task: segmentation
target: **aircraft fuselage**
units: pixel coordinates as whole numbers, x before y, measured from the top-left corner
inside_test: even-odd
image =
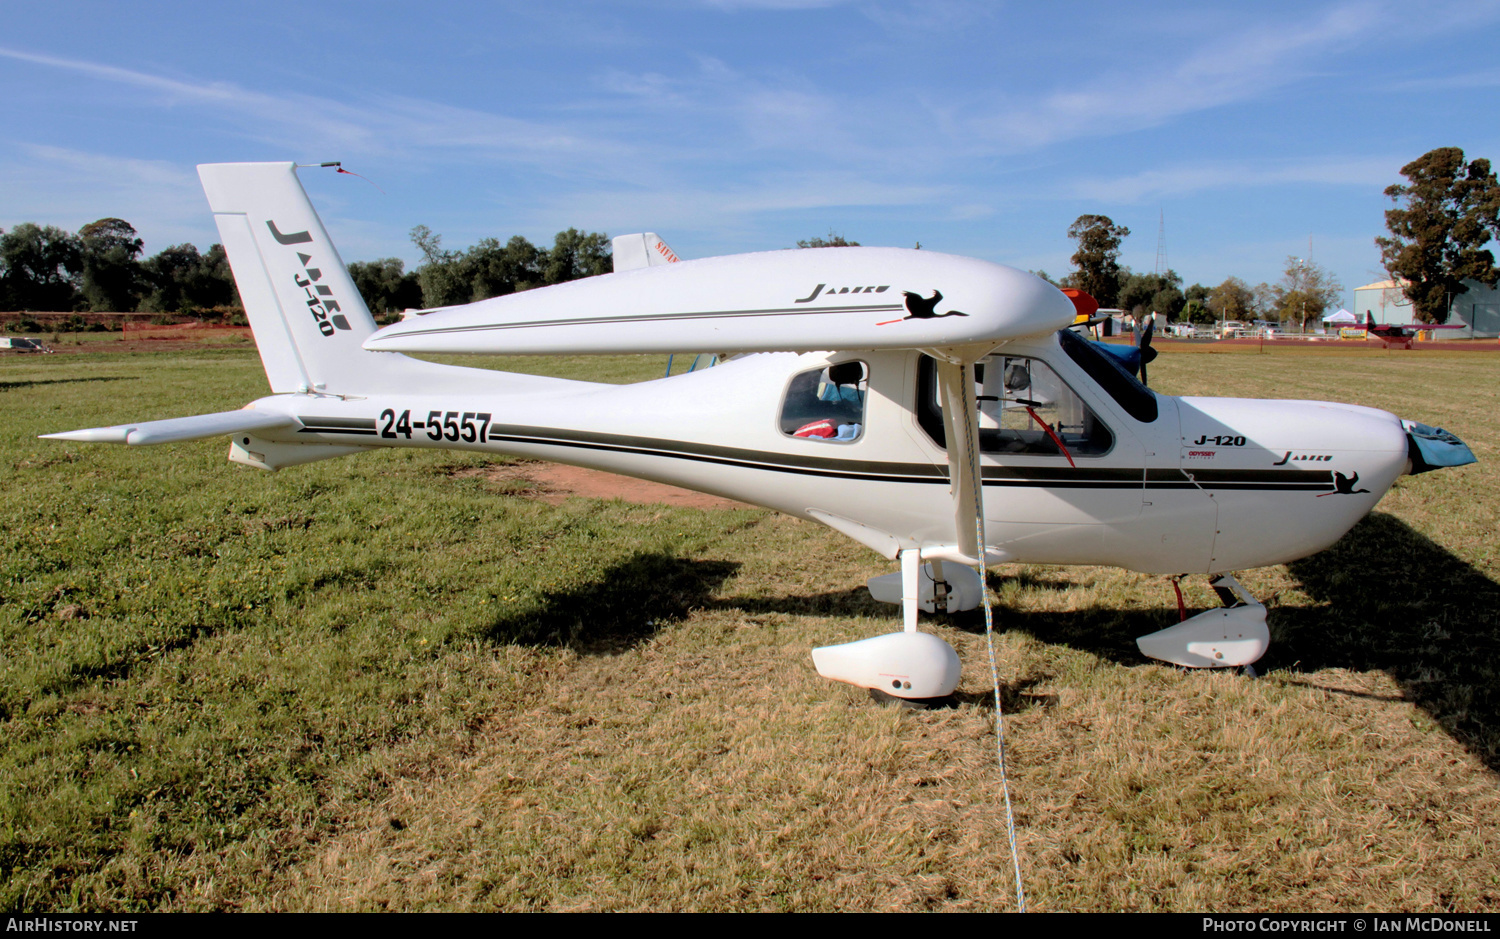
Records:
[[[945,449],[920,417],[923,376],[919,352],[888,351],[827,354],[768,353],[741,357],[714,368],[628,386],[562,381],[483,391],[485,372],[473,370],[475,391],[451,381],[453,392],[346,396],[302,394],[263,397],[252,407],[294,413],[300,427],[235,438],[233,458],[273,468],[319,458],[326,447],[408,447],[461,449],[561,462],[670,483],[821,521],[891,558],[903,549],[955,543]],[[1157,396],[1154,420],[1133,415],[1050,338],[1007,344],[996,351],[1010,362],[1043,362],[1104,430],[1107,445],[1065,454],[1043,441],[1026,452],[988,452],[983,455],[985,529],[991,553],[1015,562],[1108,565],[1154,574],[1213,573],[1274,564],[1305,556],[1332,544],[1369,511],[1407,466],[1407,439],[1398,419],[1380,410],[1318,402]],[[786,420],[796,377],[851,361],[863,364],[862,415],[850,440],[791,436]],[[1025,431],[993,431],[1001,441],[1043,436],[1036,419]],[[997,427],[1013,415],[996,411],[988,420]]]

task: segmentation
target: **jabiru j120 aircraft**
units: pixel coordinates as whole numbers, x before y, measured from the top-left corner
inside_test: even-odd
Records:
[[[1375,409],[1335,403],[1165,396],[1149,390],[1123,363],[1067,328],[1079,312],[1071,298],[1031,273],[988,262],[927,251],[862,247],[780,251],[680,261],[654,235],[617,238],[614,273],[424,313],[377,329],[290,163],[205,165],[198,168],[273,392],[234,411],[46,435],[59,440],[148,445],[230,436],[229,460],[269,471],[386,447],[451,448],[556,461],[644,478],[751,503],[822,523],[899,564],[898,570],[868,583],[873,596],[902,606],[904,630],[813,652],[822,675],[909,699],[941,698],[957,688],[961,662],[947,642],[917,630],[918,612],[970,610],[981,603],[984,567],[1008,562],[1117,566],[1150,575],[1208,575],[1226,604],[1137,640],[1144,655],[1189,667],[1248,667],[1267,649],[1266,611],[1229,573],[1303,558],[1334,543],[1366,514],[1401,474],[1473,461],[1458,438]],[[719,352],[726,360],[716,367],[624,386],[434,364],[403,353],[574,354],[670,353]]]

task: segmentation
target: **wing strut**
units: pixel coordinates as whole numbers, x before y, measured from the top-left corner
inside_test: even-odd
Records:
[[[957,562],[982,568],[1005,559],[1004,552],[987,547],[981,550],[984,539],[982,479],[975,479],[980,473],[980,444],[974,383],[974,363],[995,349],[992,344],[925,351],[935,359],[940,390],[943,400],[943,417],[956,541],[954,546],[928,547],[923,549],[923,557]]]
[[[951,493],[958,551],[972,564],[981,564],[977,530],[982,530],[983,519],[974,501],[976,456],[979,451],[978,426],[971,414],[976,405],[973,396],[973,366],[969,361],[953,362],[937,359],[938,377],[944,400],[943,415]]]

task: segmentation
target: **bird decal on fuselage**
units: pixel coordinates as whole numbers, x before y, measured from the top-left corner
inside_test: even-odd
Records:
[[[1335,471],[1334,476],[1335,491],[1323,493],[1317,497],[1336,494],[1350,495],[1371,492],[1367,489],[1353,489],[1359,478],[1358,471],[1349,476]]]

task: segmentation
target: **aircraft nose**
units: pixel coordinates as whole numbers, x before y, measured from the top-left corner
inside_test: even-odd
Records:
[[[1477,458],[1463,441],[1449,431],[1408,420],[1401,420],[1402,425],[1406,432],[1409,462],[1406,474],[1413,475],[1441,468],[1459,466],[1477,462]]]

